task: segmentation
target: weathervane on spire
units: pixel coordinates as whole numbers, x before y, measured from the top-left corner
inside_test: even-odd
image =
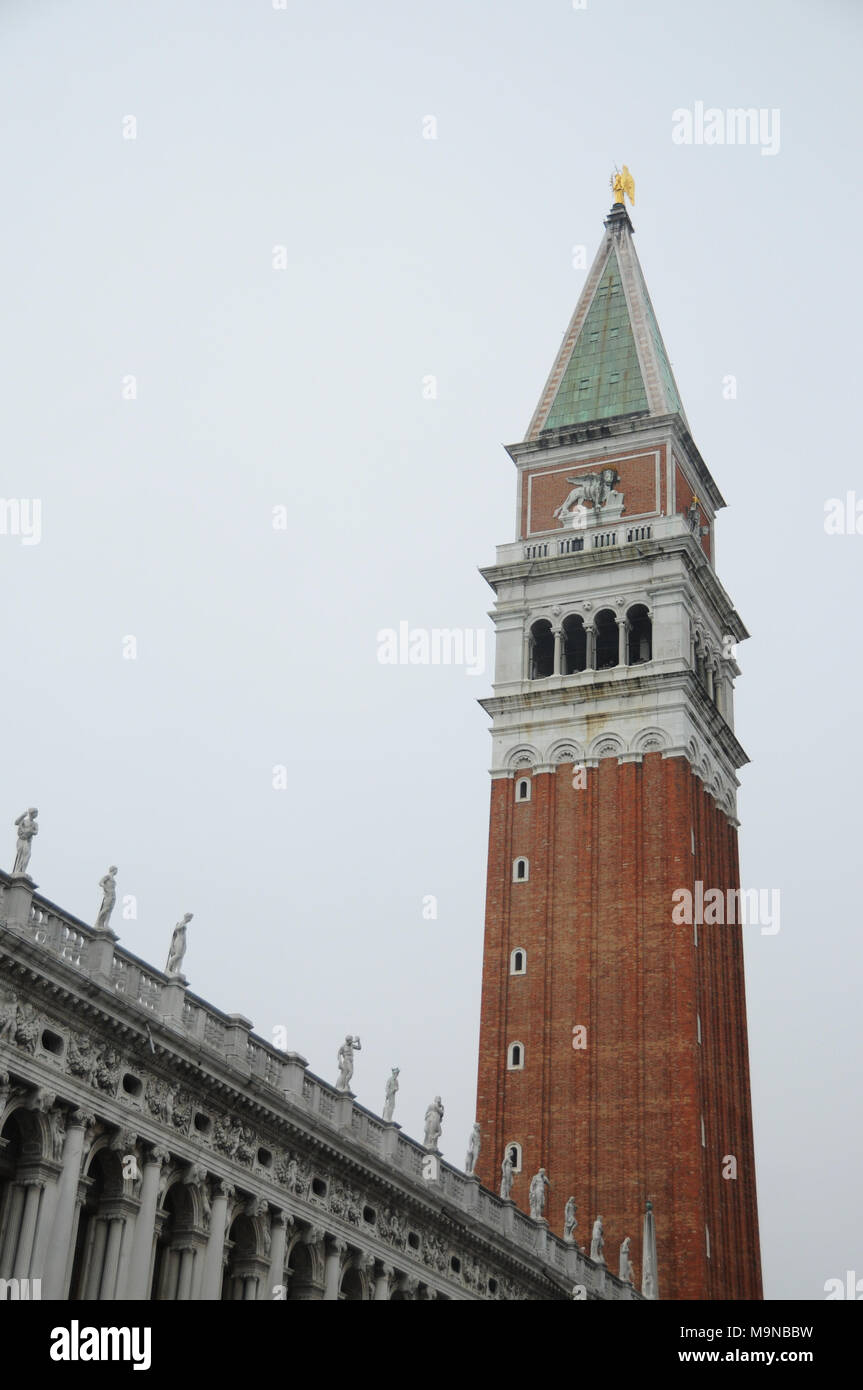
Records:
[[[625,163],[621,172],[616,168],[610,181],[614,194],[614,204],[625,205],[625,196],[629,198],[630,203],[634,206],[635,198],[635,181]]]

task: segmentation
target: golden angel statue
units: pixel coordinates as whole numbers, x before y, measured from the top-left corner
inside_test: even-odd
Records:
[[[624,164],[622,172],[616,170],[611,180],[614,196],[614,203],[623,205],[625,200],[624,195],[629,198],[630,203],[634,206],[635,198],[635,182],[627,166]]]

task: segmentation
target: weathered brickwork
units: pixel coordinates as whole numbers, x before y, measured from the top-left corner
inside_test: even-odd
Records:
[[[551,1174],[550,1220],[557,1225],[568,1197],[575,1196],[586,1235],[594,1216],[601,1213],[610,1250],[629,1235],[638,1268],[641,1234],[634,1216],[650,1196],[656,1213],[664,1297],[760,1298],[740,927],[700,926],[697,947],[692,926],[672,924],[672,893],[700,877],[714,886],[737,887],[736,834],[684,760],[647,752],[642,763],[604,759],[586,773],[586,788],[573,787],[573,764],[533,777],[531,801],[518,805],[510,779],[493,781],[477,1118],[493,1141],[484,1151],[479,1171],[492,1184],[496,1159],[510,1141],[522,1144],[524,1163],[512,1195],[526,1206],[528,1178],[542,1165]],[[516,1039],[525,1045],[524,1070],[506,1070],[507,1046]],[[530,881],[513,884],[511,864],[518,854],[530,859]],[[527,974],[509,975],[510,953],[516,946],[527,950]],[[731,1153],[739,1160],[737,1181],[722,1180],[721,1159]],[[573,1028],[586,1028],[586,1047],[573,1047]],[[705,1225],[711,1230],[711,1259],[706,1260]],[[706,1148],[701,1143],[701,1114],[706,1124]],[[696,1014],[700,1014],[702,1042],[698,1044]]]

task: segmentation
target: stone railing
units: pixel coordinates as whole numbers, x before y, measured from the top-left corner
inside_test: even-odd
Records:
[[[665,517],[654,517],[629,522],[625,517],[616,519],[612,525],[598,526],[590,524],[577,528],[561,528],[552,533],[542,533],[525,540],[510,542],[497,547],[496,565],[506,565],[543,560],[622,547],[666,538],[693,534],[686,517],[681,514]]]

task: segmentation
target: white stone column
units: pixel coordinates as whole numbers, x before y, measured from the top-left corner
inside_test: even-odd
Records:
[[[271,1227],[271,1251],[269,1272],[266,1283],[262,1280],[259,1290],[259,1297],[262,1301],[273,1299],[275,1286],[285,1286],[284,1269],[286,1241],[288,1224],[293,1221],[284,1211],[276,1211],[273,1215]]]
[[[23,1185],[17,1182],[11,1185],[8,1201],[8,1213],[3,1242],[3,1248],[0,1254],[0,1278],[12,1278],[13,1264],[17,1247],[25,1198],[25,1191]]]
[[[332,1238],[326,1250],[324,1301],[338,1301],[339,1297],[341,1266],[342,1257],[347,1250],[347,1243],[340,1238]]]
[[[627,650],[628,624],[626,617],[622,615],[618,620],[618,635],[619,641],[618,664],[625,667],[628,663],[627,658],[628,654]]]
[[[31,1259],[36,1230],[39,1208],[44,1186],[44,1180],[35,1178],[24,1179],[25,1193],[24,1207],[20,1227],[20,1231],[13,1269],[13,1278],[29,1278]]]
[[[529,680],[531,677],[531,640],[530,633],[526,632],[524,636],[523,647],[523,680]]]
[[[99,1292],[100,1301],[113,1301],[115,1297],[121,1245],[125,1218],[113,1215],[105,1219],[108,1228],[103,1269]]]
[[[107,1240],[107,1223],[105,1218],[100,1216],[94,1216],[92,1223],[92,1236],[88,1242],[89,1248],[88,1257],[86,1265],[86,1279],[84,1291],[85,1301],[94,1301],[98,1299],[104,1263],[105,1248]]]
[[[95,1121],[92,1114],[78,1110],[72,1113],[67,1122],[62,1162],[62,1170],[58,1185],[57,1203],[46,1256],[43,1284],[44,1299],[61,1300],[67,1298],[69,1293],[67,1272],[69,1251],[74,1244],[78,1212],[78,1190],[82,1157],[87,1127]]]
[[[374,1291],[374,1301],[390,1301],[390,1294],[391,1280],[394,1274],[394,1270],[393,1266],[386,1264],[382,1264],[380,1272],[375,1276]]]
[[[234,1187],[229,1183],[223,1181],[217,1183],[211,1205],[210,1229],[205,1258],[204,1274],[201,1298],[206,1301],[220,1300],[223,1274],[223,1255],[227,1226],[228,1204],[235,1191]]]
[[[191,1294],[195,1251],[193,1247],[188,1246],[181,1249],[179,1253],[179,1272],[176,1297],[177,1301],[189,1301]]]
[[[554,643],[553,674],[559,677],[562,673],[562,629],[559,627],[553,631]]]
[[[154,1242],[155,1222],[159,1193],[159,1184],[162,1165],[169,1160],[168,1151],[162,1148],[155,1148],[144,1159],[139,1205],[132,1236],[128,1275],[125,1281],[125,1289],[119,1288],[118,1298],[140,1301],[150,1299],[150,1275]]]

